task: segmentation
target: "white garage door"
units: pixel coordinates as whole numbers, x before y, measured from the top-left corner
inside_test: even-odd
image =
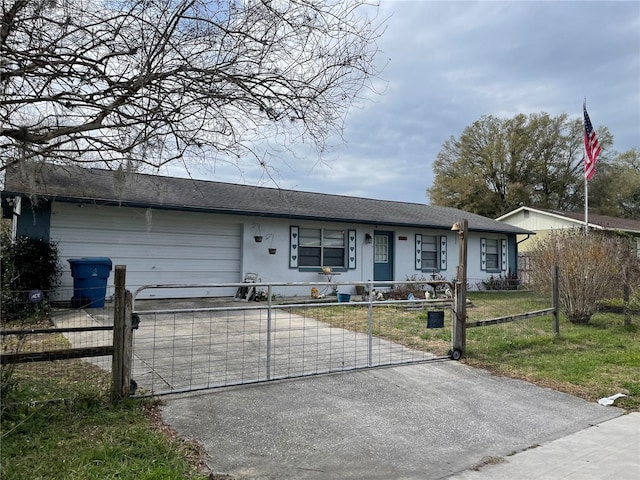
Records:
[[[155,284],[196,284],[229,283],[241,281],[241,225],[229,222],[224,216],[209,214],[136,208],[55,203],[52,208],[51,225],[51,240],[58,243],[60,257],[64,268],[62,289],[67,292],[74,285],[67,258],[96,257],[109,257],[115,265],[127,265],[127,288],[132,292],[142,285]],[[150,290],[141,294],[138,298],[167,298],[234,295],[235,289],[204,289]],[[113,272],[109,279],[107,296],[113,294]]]

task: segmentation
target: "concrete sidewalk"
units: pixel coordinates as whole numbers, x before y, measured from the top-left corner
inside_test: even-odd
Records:
[[[560,480],[640,480],[640,413],[635,412],[593,426],[542,445],[508,457],[487,457],[471,470],[449,477],[449,480],[502,480],[525,479]]]

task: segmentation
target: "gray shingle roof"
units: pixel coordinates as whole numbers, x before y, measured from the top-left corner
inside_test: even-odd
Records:
[[[640,220],[620,218],[597,214],[589,213],[588,220],[590,225],[595,225],[607,230],[617,230],[640,233]],[[541,210],[551,213],[569,218],[577,221],[584,222],[585,217],[584,213],[549,210]]]
[[[141,174],[125,174],[115,171],[64,166],[38,165],[31,169],[20,168],[7,171],[4,196],[23,195],[35,195],[61,201],[112,204],[127,206],[149,207],[295,219],[326,220],[353,223],[436,228],[448,229],[456,221],[465,218],[469,221],[469,230],[477,231],[525,234],[530,232],[489,218],[465,212],[454,208],[335,195],[242,185],[219,182]]]

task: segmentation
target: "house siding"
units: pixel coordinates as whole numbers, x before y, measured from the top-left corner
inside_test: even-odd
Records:
[[[240,281],[242,225],[223,217],[195,213],[148,209],[87,205],[54,202],[52,209],[50,239],[57,243],[62,264],[61,295],[67,295],[73,285],[73,280],[67,259],[86,257],[109,257],[115,265],[127,265],[127,288],[133,291],[144,285],[161,283],[182,284],[227,283]],[[211,289],[189,289],[165,291],[146,291],[140,297],[178,297],[232,295],[236,290],[227,289],[217,293]],[[112,294],[112,278],[109,282],[107,296]]]

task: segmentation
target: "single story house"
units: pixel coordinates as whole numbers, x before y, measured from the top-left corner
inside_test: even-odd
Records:
[[[537,233],[535,237],[530,237],[521,234],[518,239],[519,251],[523,253],[532,249],[534,239],[542,239],[551,232],[555,230],[577,228],[585,228],[585,217],[584,212],[566,212],[527,207],[523,206],[496,219],[504,223]],[[640,258],[640,220],[620,218],[588,213],[588,230],[611,232],[621,232],[631,235],[636,249],[636,253]]]
[[[13,234],[55,241],[64,264],[61,288],[67,291],[74,284],[66,258],[107,257],[115,264],[127,265],[127,284],[130,291],[147,284],[211,284],[241,282],[248,272],[257,273],[262,282],[327,282],[321,267],[331,267],[334,281],[353,282],[406,280],[413,276],[429,278],[433,275],[450,280],[456,277],[460,235],[450,228],[462,219],[468,220],[468,276],[470,285],[487,277],[517,273],[517,236],[531,233],[523,228],[452,208],[261,187],[97,169],[41,164],[8,169],[2,194],[5,216],[13,217]],[[235,290],[203,287],[198,289],[148,290],[142,297],[168,298],[233,295]],[[309,295],[310,287],[300,288],[296,295]]]

